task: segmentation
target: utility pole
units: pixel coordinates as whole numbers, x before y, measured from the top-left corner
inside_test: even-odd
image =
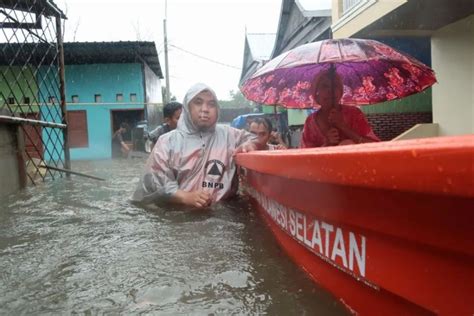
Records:
[[[168,53],[167,32],[167,26],[166,22],[167,18],[167,0],[165,0],[165,19],[163,20],[164,34],[164,48],[165,62],[166,74],[165,78],[166,82],[166,87],[165,104],[169,102],[170,102],[170,92],[169,73],[170,73],[168,59]]]

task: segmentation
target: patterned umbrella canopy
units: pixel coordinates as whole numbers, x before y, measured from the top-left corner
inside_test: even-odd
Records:
[[[341,77],[344,85],[344,92],[340,103],[348,105],[367,105],[402,98],[420,92],[434,84],[436,80],[433,70],[424,64],[412,57],[402,53],[378,41],[349,38],[347,39],[333,39],[316,42],[303,45],[282,54],[267,63],[242,85],[241,91],[248,99],[259,103],[283,105],[288,108],[314,108],[318,107],[313,98],[313,81],[318,74],[331,68]]]

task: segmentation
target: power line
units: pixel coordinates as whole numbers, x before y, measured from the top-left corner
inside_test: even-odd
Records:
[[[172,44],[168,44],[168,45],[173,47],[184,52],[194,56],[205,60],[214,63],[219,64],[219,65],[235,69],[240,70],[242,68],[227,64],[211,59],[194,53],[182,48]]]

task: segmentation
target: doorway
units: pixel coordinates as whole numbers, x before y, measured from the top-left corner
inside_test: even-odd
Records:
[[[126,123],[129,127],[126,132],[123,136],[124,141],[130,146],[132,146],[132,130],[138,123],[144,119],[144,109],[138,110],[131,110],[128,109],[124,110],[110,110],[111,116],[111,130],[112,136],[115,131],[119,129],[121,123]]]

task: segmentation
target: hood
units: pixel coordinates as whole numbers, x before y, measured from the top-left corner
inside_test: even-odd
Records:
[[[189,108],[189,104],[192,99],[201,92],[206,90],[210,92],[214,97],[217,102],[217,98],[214,90],[205,84],[201,83],[197,83],[190,88],[187,92],[184,98],[183,103],[183,111],[180,117],[178,122],[177,129],[186,133],[189,134],[199,133],[200,132],[197,128],[192,121]],[[204,132],[213,132],[217,123],[217,120],[215,124]],[[219,117],[220,108],[217,104],[218,114]]]

